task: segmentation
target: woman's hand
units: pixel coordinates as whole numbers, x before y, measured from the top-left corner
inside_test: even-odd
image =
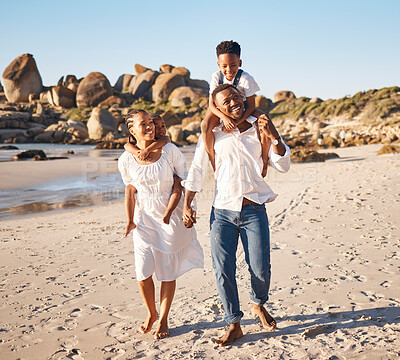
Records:
[[[172,215],[172,213],[168,211],[166,211],[166,213],[164,215],[162,221],[163,219],[163,223],[168,224],[169,224],[171,215]]]
[[[196,223],[196,211],[189,207],[184,206],[183,211],[182,219],[185,226],[185,227],[190,228]]]
[[[128,236],[130,232],[136,228],[136,226],[133,222],[129,222],[126,226],[126,228],[123,235],[124,237]]]

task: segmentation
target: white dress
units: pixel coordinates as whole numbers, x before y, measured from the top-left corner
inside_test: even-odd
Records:
[[[170,281],[174,280],[184,273],[194,268],[202,268],[204,260],[203,251],[197,239],[195,228],[186,229],[182,221],[183,201],[183,195],[178,206],[172,213],[169,224],[164,224],[162,219],[167,207],[172,190],[174,173],[182,179],[186,177],[186,164],[185,157],[175,145],[168,143],[162,149],[162,154],[156,162],[146,165],[139,165],[133,155],[125,151],[118,160],[118,167],[125,185],[132,184],[137,190],[135,197],[136,201],[134,215],[134,222],[137,226],[133,231],[135,258],[135,268],[138,282],[144,280],[155,273],[159,281]]]

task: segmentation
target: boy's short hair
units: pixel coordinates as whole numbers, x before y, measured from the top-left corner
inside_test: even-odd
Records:
[[[216,50],[217,57],[222,54],[234,54],[238,56],[240,59],[241,50],[240,45],[232,40],[230,41],[224,41],[217,45]]]
[[[226,84],[221,84],[216,87],[213,91],[211,95],[214,103],[215,103],[215,99],[217,94],[220,92],[229,88],[232,88],[236,90],[237,92],[237,88],[233,85],[228,83],[224,83]]]

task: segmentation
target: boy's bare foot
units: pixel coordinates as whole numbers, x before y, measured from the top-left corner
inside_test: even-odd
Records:
[[[148,313],[148,316],[145,322],[140,327],[140,332],[144,334],[148,333],[152,328],[152,326],[154,323],[158,318],[158,314],[156,311],[154,314]]]
[[[169,336],[169,330],[168,326],[167,321],[160,321],[158,325],[157,329],[154,336],[155,339],[161,339],[165,338]]]
[[[227,346],[233,343],[233,341],[242,337],[243,337],[243,333],[240,326],[240,322],[236,322],[238,323],[231,324],[228,330],[220,339],[216,340],[216,345],[217,343],[220,347]]]
[[[276,327],[276,322],[274,318],[268,313],[264,307],[265,306],[260,305],[252,304],[252,310],[254,314],[258,316],[261,321],[262,325],[264,328],[273,331]]]

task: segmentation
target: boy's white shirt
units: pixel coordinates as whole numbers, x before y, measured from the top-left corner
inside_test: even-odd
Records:
[[[251,75],[244,71],[243,71],[238,83],[237,88],[243,100],[246,100],[246,98],[255,95],[256,92],[261,90],[255,80]],[[213,91],[219,84],[219,75],[220,71],[216,71],[218,72],[213,73],[210,85],[210,95]],[[228,81],[224,75],[224,83],[233,84],[234,80]]]

